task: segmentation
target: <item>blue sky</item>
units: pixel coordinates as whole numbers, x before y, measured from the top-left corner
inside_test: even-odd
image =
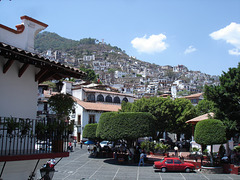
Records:
[[[227,72],[229,67],[237,67],[240,57],[240,0],[100,0],[21,0],[0,0],[0,24],[15,28],[16,25],[21,23],[20,17],[26,15],[45,23],[49,25],[46,29],[46,31],[54,32],[66,38],[77,40],[89,37],[104,41],[125,50],[128,55],[133,56],[140,60],[161,65],[168,65],[175,66],[179,64],[183,64],[191,70],[198,70],[204,73],[215,75],[221,75],[223,71]]]

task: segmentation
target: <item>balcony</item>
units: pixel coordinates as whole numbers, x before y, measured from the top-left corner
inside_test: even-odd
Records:
[[[13,161],[22,160],[41,159],[63,157],[68,157],[69,155],[67,148],[69,134],[68,125],[66,122],[59,121],[55,118],[33,119],[28,119],[9,117],[0,117],[0,161]]]

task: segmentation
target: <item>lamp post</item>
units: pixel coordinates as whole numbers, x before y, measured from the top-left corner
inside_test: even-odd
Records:
[[[41,178],[44,178],[44,180],[51,180],[53,177],[55,171],[53,167],[52,169],[49,164],[48,162],[46,165],[47,166],[40,169]]]
[[[60,92],[61,92],[63,86],[63,82],[59,80],[56,84],[57,91]]]

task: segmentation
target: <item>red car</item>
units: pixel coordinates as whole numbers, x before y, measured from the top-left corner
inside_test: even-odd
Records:
[[[190,172],[194,170],[195,168],[193,164],[184,162],[179,159],[180,158],[174,157],[167,157],[163,159],[162,159],[159,161],[155,161],[153,167],[155,169],[161,169],[162,172],[171,171],[184,171],[189,173]]]

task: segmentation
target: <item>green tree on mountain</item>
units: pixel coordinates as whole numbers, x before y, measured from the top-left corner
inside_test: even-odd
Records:
[[[94,82],[96,83],[97,81],[98,75],[95,74],[94,70],[81,67],[80,70],[87,73],[87,75],[85,79],[84,78],[85,81]]]

